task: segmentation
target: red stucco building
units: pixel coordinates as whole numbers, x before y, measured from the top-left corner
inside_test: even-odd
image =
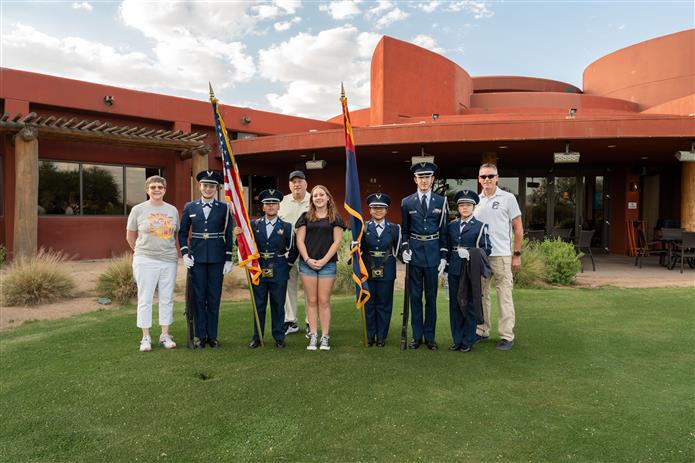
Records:
[[[351,108],[363,195],[382,190],[397,200],[415,188],[408,169],[413,156],[434,156],[439,167],[437,187],[451,196],[460,188],[476,188],[477,167],[484,161],[495,161],[500,168],[500,185],[518,195],[526,229],[551,232],[553,228],[595,229],[594,246],[616,253],[628,252],[627,231],[633,220],[644,220],[649,231],[665,223],[695,230],[695,162],[676,159],[675,152],[690,152],[695,138],[695,28],[630,46],[599,59],[585,69],[582,88],[552,80],[514,76],[473,76],[440,54],[385,36],[373,51],[370,108]],[[41,246],[62,249],[79,258],[107,257],[126,251],[124,230],[128,208],[144,199],[144,177],[159,171],[171,182],[166,199],[180,208],[191,198],[191,172],[207,166],[220,168],[209,103],[106,86],[3,68],[0,72],[0,102],[4,114],[0,123],[0,149],[1,157],[0,240],[12,254],[26,252]],[[313,157],[326,161],[325,169],[307,171],[309,184],[325,183],[342,204],[344,183],[344,147],[340,118],[319,121],[230,106],[221,106],[241,171],[249,188],[252,209],[259,210],[254,195],[263,188],[275,186],[287,190],[286,175]],[[573,163],[557,163],[554,153],[566,151],[580,153]],[[391,219],[399,222],[398,211],[391,212]]]

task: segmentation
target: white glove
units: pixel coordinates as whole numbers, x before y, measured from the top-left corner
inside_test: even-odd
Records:
[[[412,251],[408,249],[405,249],[402,254],[402,258],[403,262],[407,264],[411,261],[412,257]]]
[[[359,244],[361,243],[358,241],[352,241],[350,245],[350,251],[351,251]]]
[[[191,256],[187,254],[183,256],[183,260],[184,266],[188,269],[192,268],[194,265],[194,258]]]
[[[467,261],[470,257],[469,251],[467,249],[460,247],[457,250],[458,256],[462,259],[466,259]]]
[[[446,259],[441,259],[438,268],[438,274],[440,278],[444,273],[446,266],[447,262]]]
[[[223,274],[226,274],[232,271],[233,265],[234,264],[230,261],[226,261],[224,264],[223,270]]]

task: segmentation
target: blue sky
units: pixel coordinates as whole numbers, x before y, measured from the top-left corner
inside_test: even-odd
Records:
[[[340,81],[344,81],[352,109],[369,106],[369,64],[375,44],[386,34],[439,52],[473,75],[523,75],[567,81],[581,88],[582,72],[588,64],[607,54],[640,41],[695,27],[695,1],[604,2],[600,1],[550,2],[534,1],[342,1],[330,2],[279,0],[271,2],[222,1],[216,2],[153,2],[133,0],[116,1],[18,2],[0,1],[2,47],[1,66],[198,99],[206,99],[208,81],[212,82],[222,103],[323,119],[340,113],[337,97]]]

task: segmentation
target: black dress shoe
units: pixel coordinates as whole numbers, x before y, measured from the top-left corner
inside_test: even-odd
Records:
[[[211,349],[212,348],[218,348],[220,344],[219,343],[217,340],[218,339],[208,339],[207,342]]]
[[[275,344],[276,348],[283,349],[285,348],[285,342],[283,341],[276,341]]]
[[[256,339],[252,339],[252,341],[248,344],[248,348],[250,349],[254,349],[260,346],[260,340]]]
[[[410,349],[418,349],[422,343],[422,341],[418,340],[411,339],[409,346]]]
[[[200,339],[196,339],[194,343],[194,347],[197,348],[204,348],[206,344],[207,340],[206,338],[202,338]]]
[[[385,341],[383,340],[377,340],[376,345],[378,347],[385,347]]]
[[[432,351],[437,351],[438,349],[438,344],[437,346],[436,342],[431,342],[427,341],[426,344],[427,348]]]
[[[373,338],[369,338],[371,339],[368,339],[367,345],[368,347],[372,347],[375,343],[375,342]]]
[[[459,350],[461,352],[466,353],[471,351],[472,350],[472,346],[467,346],[469,345],[462,344]]]
[[[455,352],[453,351],[458,351],[460,350],[462,346],[458,344],[453,344],[447,349],[450,351]]]
[[[476,342],[483,342],[489,339],[489,336],[485,336],[479,335],[476,334]]]

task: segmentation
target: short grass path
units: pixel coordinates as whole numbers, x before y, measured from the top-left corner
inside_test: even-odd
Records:
[[[223,306],[219,350],[189,351],[185,348],[181,305],[177,305],[173,334],[181,346],[173,352],[156,347],[150,354],[140,354],[133,306],[54,321],[30,323],[14,331],[0,333],[0,461],[127,461],[389,461],[638,462],[695,461],[695,290],[689,289],[599,289],[516,290],[517,344],[511,352],[496,352],[493,340],[478,345],[470,355],[445,351],[450,341],[446,300],[440,298],[438,328],[439,353],[422,349],[401,353],[398,349],[402,296],[397,297],[388,347],[364,349],[360,344],[358,314],[350,298],[335,298],[331,352],[307,352],[302,334],[290,335],[284,352],[271,347],[249,351],[251,316],[247,303],[230,303]]]

